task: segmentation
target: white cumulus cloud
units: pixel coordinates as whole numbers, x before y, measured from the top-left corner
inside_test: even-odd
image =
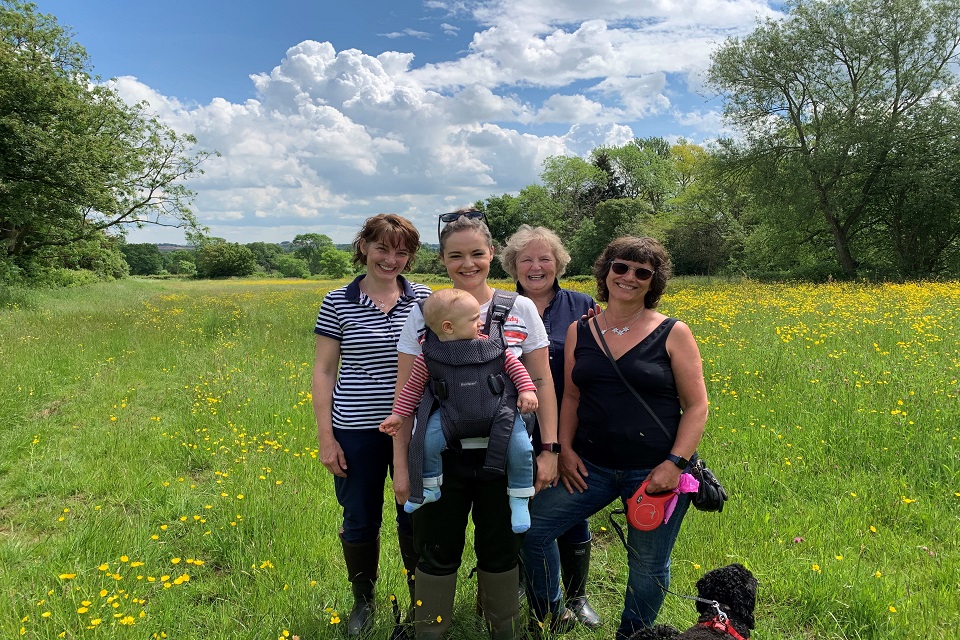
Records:
[[[433,32],[401,28],[386,36],[412,39],[453,37],[462,29],[458,20],[468,12],[472,25],[479,24],[467,48],[444,61],[418,65],[412,52],[392,51],[371,55],[356,49],[336,50],[331,43],[306,40],[279,54],[275,68],[249,76],[257,97],[238,104],[217,98],[206,104],[187,104],[160,94],[131,76],[114,80],[114,88],[129,102],[148,101],[156,115],[179,131],[195,134],[201,147],[222,154],[205,162],[203,175],[192,181],[198,217],[215,235],[242,242],[290,239],[299,232],[324,232],[338,242],[348,242],[365,216],[387,211],[409,216],[432,242],[437,212],[490,196],[515,191],[537,181],[545,157],[561,154],[585,154],[597,146],[625,144],[650,116],[671,116],[675,129],[643,134],[673,137],[691,129],[706,136],[720,131],[719,105],[678,104],[678,96],[700,85],[713,46],[727,36],[749,32],[758,16],[773,15],[766,3],[753,0],[697,0],[638,2],[631,0],[506,0],[469,4],[434,1],[429,6],[449,11]]]

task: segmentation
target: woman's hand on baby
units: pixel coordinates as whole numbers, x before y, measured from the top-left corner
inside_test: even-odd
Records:
[[[379,426],[380,431],[391,436],[396,436],[398,430],[402,424],[403,418],[396,414],[392,414],[382,422]]]
[[[518,394],[517,406],[520,413],[529,413],[537,410],[538,406],[538,399],[535,391],[525,391]]]

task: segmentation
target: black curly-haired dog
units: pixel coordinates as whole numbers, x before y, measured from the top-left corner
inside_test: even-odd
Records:
[[[708,572],[701,577],[696,584],[699,597],[696,602],[696,608],[700,615],[698,623],[682,633],[668,625],[660,625],[634,633],[629,640],[661,640],[677,638],[687,640],[749,639],[755,623],[754,614],[758,582],[751,572],[742,565],[734,563]]]

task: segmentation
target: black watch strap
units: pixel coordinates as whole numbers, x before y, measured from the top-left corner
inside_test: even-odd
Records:
[[[689,460],[677,455],[670,453],[665,457],[670,461],[674,463],[680,470],[686,470],[689,465]]]

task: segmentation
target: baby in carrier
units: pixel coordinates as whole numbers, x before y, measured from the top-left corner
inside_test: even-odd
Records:
[[[471,295],[458,289],[445,289],[433,293],[423,304],[422,310],[428,330],[422,345],[424,351],[415,359],[410,376],[398,396],[392,414],[379,425],[382,432],[395,435],[404,418],[413,415],[420,403],[429,404],[425,431],[421,434],[414,433],[411,443],[411,496],[403,507],[409,514],[424,504],[440,499],[442,482],[441,453],[450,446],[459,447],[462,438],[490,437],[487,468],[503,471],[503,467],[490,462],[490,453],[504,448],[512,530],[520,534],[530,528],[529,499],[534,495],[532,444],[520,414],[535,411],[538,405],[535,386],[523,365],[506,347],[501,324],[491,327],[489,338],[481,333],[483,326],[478,301]],[[414,444],[422,434],[422,496],[416,490]],[[510,381],[503,380],[502,373],[506,373]],[[507,405],[516,395],[516,403]],[[439,408],[434,410],[435,401],[439,403]]]

